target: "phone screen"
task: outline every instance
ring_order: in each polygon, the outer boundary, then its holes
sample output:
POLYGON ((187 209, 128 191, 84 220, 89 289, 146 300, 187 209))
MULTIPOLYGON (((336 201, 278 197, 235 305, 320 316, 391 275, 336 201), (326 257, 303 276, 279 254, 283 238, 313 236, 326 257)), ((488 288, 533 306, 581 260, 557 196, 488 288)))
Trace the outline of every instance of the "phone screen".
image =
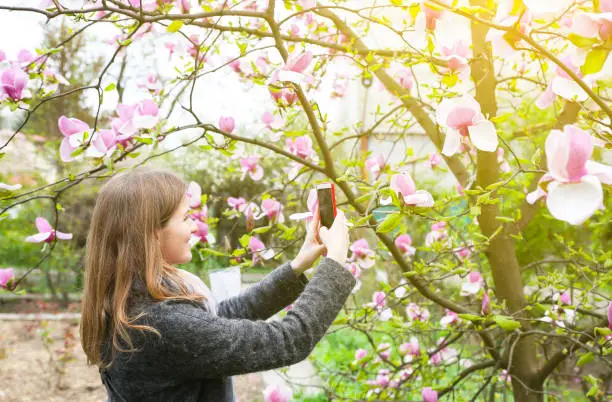
POLYGON ((326 184, 322 184, 317 186, 317 194, 319 206, 319 213, 320 217, 321 225, 329 228, 332 226, 335 216, 335 201, 332 186, 329 182, 326 184))

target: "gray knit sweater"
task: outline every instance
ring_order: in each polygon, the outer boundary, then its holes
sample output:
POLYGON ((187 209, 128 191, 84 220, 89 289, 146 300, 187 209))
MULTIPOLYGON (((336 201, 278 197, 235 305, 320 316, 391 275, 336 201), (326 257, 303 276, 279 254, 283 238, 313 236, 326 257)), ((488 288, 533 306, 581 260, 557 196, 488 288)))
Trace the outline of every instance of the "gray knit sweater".
MULTIPOLYGON (((130 314, 144 311, 147 315, 136 322, 152 326, 160 332, 161 338, 150 332, 131 332, 134 346, 142 350, 134 353, 118 353, 114 363, 109 369, 100 372, 111 401, 234 401, 234 394, 231 376, 273 369, 297 363, 306 358, 334 320, 350 294, 356 282, 351 273, 332 259, 322 258, 310 283, 304 275, 296 276, 288 263, 281 265, 262 280, 236 297, 225 300, 217 305, 217 315, 204 305, 173 301, 156 302, 141 288, 130 307, 130 314), (293 307, 281 321, 264 321, 294 301, 293 307)), ((103 348, 103 356, 107 359, 110 342, 108 338, 103 348)))

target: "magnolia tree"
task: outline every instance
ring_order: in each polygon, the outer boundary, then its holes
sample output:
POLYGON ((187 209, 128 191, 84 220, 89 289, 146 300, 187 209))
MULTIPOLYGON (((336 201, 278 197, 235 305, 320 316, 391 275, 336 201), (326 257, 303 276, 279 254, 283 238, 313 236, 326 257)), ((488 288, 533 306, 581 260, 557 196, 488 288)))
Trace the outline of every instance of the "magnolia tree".
MULTIPOLYGON (((327 396, 344 399, 408 400, 471 399, 504 387, 519 401, 567 400, 570 391, 584 392, 590 400, 605 400, 610 394, 612 336, 610 190, 612 167, 605 164, 606 151, 612 144, 612 111, 607 87, 612 77, 612 1, 465 0, 293 1, 101 0, 79 4, 65 0, 46 0, 37 6, 0 6, 3 12, 38 14, 49 20, 71 21, 72 34, 52 49, 25 49, 15 55, 1 52, 0 103, 21 121, 0 148, 3 152, 41 105, 83 91, 95 92, 94 121, 80 121, 67 112, 57 122, 63 137, 55 152, 70 175, 37 188, 2 182, 1 217, 15 207, 38 199, 49 200, 49 209, 24 232, 24 241, 45 243, 42 261, 19 278, 9 269, 0 269, 0 286, 16 292, 24 276, 41 265, 58 242, 70 241, 72 235, 58 231, 62 216, 60 202, 70 189, 123 170, 130 155, 142 164, 158 156, 192 147, 226 159, 221 163, 245 181, 269 180, 273 189, 256 199, 226 198, 225 219, 246 216, 247 233, 236 250, 214 248, 214 229, 219 219, 208 215, 208 197, 195 182, 188 186, 194 218, 198 225, 193 247, 201 251, 230 256, 234 263, 251 264, 279 257, 278 246, 295 240, 295 227, 288 220, 310 219, 317 203, 315 192, 304 198, 296 197, 296 187, 307 193, 315 181, 334 181, 340 205, 352 219, 354 240, 347 265, 370 301, 352 303, 337 323, 365 334, 370 346, 351 351, 355 356, 340 371, 328 372, 327 396), (247 88, 265 87, 272 102, 258 110, 263 130, 256 134, 240 129, 240 110, 229 110, 211 120, 196 108, 195 84, 209 75, 226 74, 247 88), (54 69, 64 44, 102 25, 109 34, 95 43, 112 49, 98 80, 58 92, 58 83, 67 83, 54 69), (319 101, 322 93, 343 102, 353 81, 380 88, 389 100, 377 106, 374 124, 331 128, 329 115, 319 101), (175 66, 166 82, 157 75, 137 72, 140 90, 148 96, 134 102, 123 101, 125 54, 144 40, 155 44, 175 66), (362 152, 380 128, 417 128, 436 150, 430 154, 362 152), (120 94, 110 119, 102 119, 101 103, 117 90, 120 94), (417 172, 432 171, 456 185, 444 189, 417 172), (197 133, 177 146, 163 146, 186 130, 197 133), (362 154, 350 158, 344 150, 361 145, 362 154), (371 40, 375 33, 384 32, 384 40, 371 40), (330 385, 350 381, 350 389, 330 385), (171 116, 183 112, 179 124, 171 116)), ((270 390, 266 397, 288 398, 279 390, 270 390)))

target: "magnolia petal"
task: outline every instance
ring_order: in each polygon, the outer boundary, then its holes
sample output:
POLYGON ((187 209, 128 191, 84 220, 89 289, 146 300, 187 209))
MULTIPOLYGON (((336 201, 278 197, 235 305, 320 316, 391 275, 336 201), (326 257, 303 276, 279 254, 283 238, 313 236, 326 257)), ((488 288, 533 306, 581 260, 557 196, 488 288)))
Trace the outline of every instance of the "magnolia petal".
POLYGON ((53 229, 49 222, 45 219, 41 217, 37 217, 35 221, 36 226, 40 233, 41 232, 51 232, 53 229))
POLYGON ((565 99, 573 101, 582 102, 586 101, 588 99, 588 95, 574 80, 562 77, 554 77, 552 81, 552 91, 557 95, 565 99))
POLYGON ((23 186, 20 184, 11 185, 0 182, 0 190, 4 190, 13 191, 18 190, 23 186))
POLYGON ((464 283, 461 289, 460 294, 462 296, 474 295, 475 294, 479 292, 482 287, 482 283, 480 282, 467 282, 469 283, 464 283))
POLYGON ((442 153, 447 156, 451 156, 455 154, 459 150, 460 144, 460 136, 457 131, 452 129, 448 129, 446 134, 445 141, 443 146, 442 153))
POLYGON ((571 30, 574 34, 584 37, 591 38, 597 36, 598 30, 598 25, 596 21, 592 18, 591 14, 582 12, 577 12, 574 16, 572 21, 571 30))
POLYGON ((483 151, 492 152, 496 151, 498 147, 498 140, 495 126, 490 120, 482 120, 468 127, 469 135, 473 145, 478 149, 483 151))
POLYGON ((379 320, 385 322, 392 318, 393 317, 393 313, 391 309, 388 308, 379 313, 379 320))
POLYGON ((251 180, 257 181, 261 180, 263 178, 264 172, 263 168, 259 165, 257 165, 254 172, 249 171, 250 177, 253 179, 251 180))
POLYGON ((70 145, 69 138, 70 137, 64 137, 61 143, 60 148, 60 156, 62 161, 65 162, 69 162, 73 160, 72 156, 71 155, 74 150, 74 148, 70 145))
POLYGON ((311 212, 302 212, 300 213, 295 213, 289 216, 289 219, 292 220, 301 220, 313 217, 313 213, 311 212))
POLYGON ((57 238, 63 240, 68 240, 72 239, 73 235, 72 233, 67 233, 61 232, 56 230, 55 233, 57 238))
POLYGON ((304 74, 298 72, 286 70, 280 70, 278 73, 278 80, 281 81, 291 82, 297 84, 302 84, 305 80, 304 74))
POLYGON ((375 260, 370 258, 365 258, 357 261, 360 267, 364 269, 368 269, 372 268, 375 264, 375 260))
POLYGON ((545 109, 552 105, 553 104, 556 97, 556 94, 553 92, 552 87, 552 83, 549 83, 549 84, 546 89, 540 96, 536 101, 535 105, 540 109, 545 109))
POLYGON ((554 182, 549 185, 549 193, 547 199, 547 206, 551 214, 555 218, 569 223, 573 225, 577 225, 581 224, 593 215, 603 202, 603 190, 600 182, 595 176, 583 176, 581 183, 564 183, 554 182))
POLYGON ((157 116, 135 114, 133 118, 133 125, 137 128, 151 129, 151 128, 155 127, 158 121, 159 120, 157 116))
POLYGON ((434 205, 434 201, 432 195, 428 192, 424 190, 417 190, 414 194, 404 197, 405 204, 412 205, 423 207, 430 207, 434 205))
POLYGON ((188 186, 186 194, 189 198, 189 207, 193 209, 201 207, 201 188, 199 184, 193 181, 191 181, 188 186))
POLYGON ((436 108, 436 119, 439 125, 443 127, 447 127, 447 123, 448 117, 451 112, 456 106, 456 100, 452 99, 445 98, 436 108))
POLYGON ((547 194, 542 188, 538 187, 536 190, 526 195, 526 200, 529 204, 533 204, 538 200, 541 198, 546 196, 547 194))
POLYGON ((52 236, 52 232, 43 232, 45 233, 40 233, 33 235, 29 236, 24 240, 27 242, 38 243, 43 242, 50 238, 52 236))
POLYGON ((592 175, 598 178, 601 183, 609 185, 612 185, 612 167, 593 161, 588 160, 585 165, 589 175, 592 175))

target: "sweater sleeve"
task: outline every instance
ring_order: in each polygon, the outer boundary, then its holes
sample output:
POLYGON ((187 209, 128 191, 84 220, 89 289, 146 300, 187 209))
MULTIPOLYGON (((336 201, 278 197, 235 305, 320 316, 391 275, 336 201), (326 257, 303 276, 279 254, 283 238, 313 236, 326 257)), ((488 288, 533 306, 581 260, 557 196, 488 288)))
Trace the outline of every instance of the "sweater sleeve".
POLYGON ((161 345, 149 345, 148 354, 159 354, 151 357, 163 366, 162 370, 170 375, 185 378, 217 378, 272 369, 297 363, 306 358, 334 320, 354 287, 356 280, 348 270, 333 260, 325 258, 320 263, 313 278, 287 314, 282 320, 268 322, 243 319, 230 319, 214 315, 202 309, 195 308, 187 303, 164 302, 157 305, 148 316, 150 322, 162 335, 161 345))
POLYGON ((217 305, 217 315, 228 318, 241 318, 255 320, 265 320, 296 300, 305 287, 308 281, 304 274, 297 276, 294 272, 289 263, 285 263, 267 275, 258 283, 243 291, 237 296, 224 300, 217 305))

